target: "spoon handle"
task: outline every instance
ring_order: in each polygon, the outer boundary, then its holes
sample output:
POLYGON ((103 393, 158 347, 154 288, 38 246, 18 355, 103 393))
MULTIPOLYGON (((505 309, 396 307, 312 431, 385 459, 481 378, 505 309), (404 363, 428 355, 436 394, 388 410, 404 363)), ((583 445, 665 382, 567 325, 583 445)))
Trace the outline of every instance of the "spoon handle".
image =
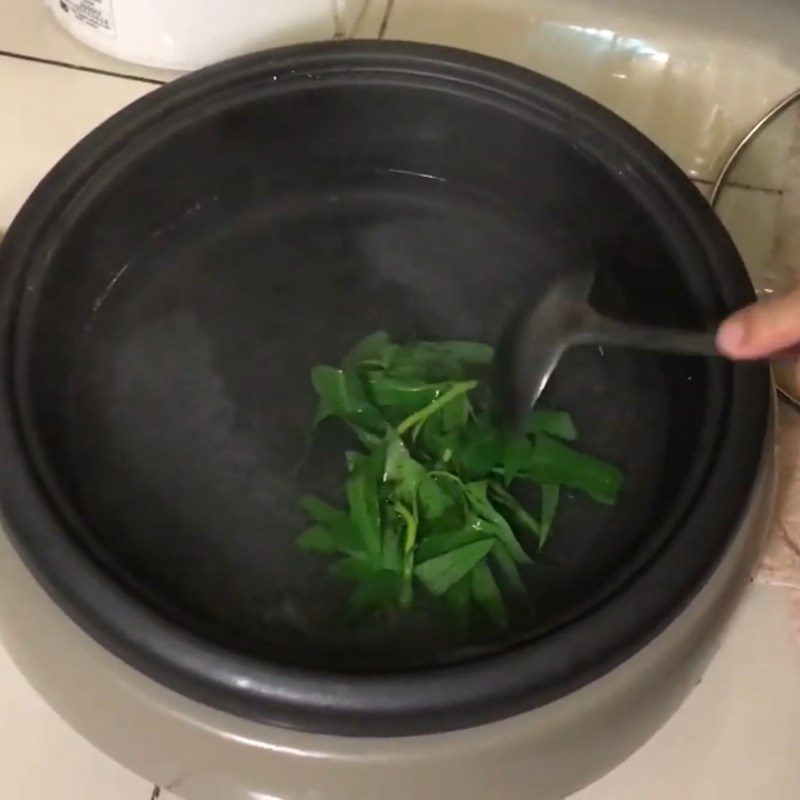
POLYGON ((586 343, 611 346, 616 345, 645 350, 707 356, 720 356, 716 345, 714 332, 695 331, 624 322, 594 314, 586 323, 581 340, 586 343))

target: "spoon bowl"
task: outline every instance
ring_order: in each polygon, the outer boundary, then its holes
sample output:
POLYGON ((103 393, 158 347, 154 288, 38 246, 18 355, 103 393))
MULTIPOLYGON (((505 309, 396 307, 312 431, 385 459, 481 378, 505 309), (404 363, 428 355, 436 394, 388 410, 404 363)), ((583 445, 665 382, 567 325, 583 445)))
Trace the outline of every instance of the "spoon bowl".
POLYGON ((594 266, 585 265, 558 275, 538 299, 524 304, 510 320, 499 339, 492 371, 493 387, 500 417, 517 429, 522 428, 529 412, 536 404, 566 350, 575 345, 621 346, 645 350, 703 356, 721 356, 716 345, 714 331, 697 331, 627 322, 602 315, 593 308, 588 299, 596 276, 594 266))

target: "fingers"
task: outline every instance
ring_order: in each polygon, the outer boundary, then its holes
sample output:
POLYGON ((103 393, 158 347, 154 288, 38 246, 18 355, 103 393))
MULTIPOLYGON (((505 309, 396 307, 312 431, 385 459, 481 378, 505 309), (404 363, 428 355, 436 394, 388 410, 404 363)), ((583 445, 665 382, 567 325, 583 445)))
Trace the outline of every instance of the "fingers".
POLYGON ((751 305, 734 314, 722 323, 717 333, 717 346, 722 353, 736 359, 753 359, 770 356, 782 351, 788 350, 800 344, 800 288, 786 295, 751 305))

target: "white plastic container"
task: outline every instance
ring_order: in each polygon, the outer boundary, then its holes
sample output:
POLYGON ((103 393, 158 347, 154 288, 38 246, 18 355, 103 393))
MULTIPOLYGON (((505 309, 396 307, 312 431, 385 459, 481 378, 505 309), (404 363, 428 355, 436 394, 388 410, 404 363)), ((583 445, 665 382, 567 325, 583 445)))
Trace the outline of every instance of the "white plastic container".
POLYGON ((265 48, 304 41, 328 39, 349 34, 367 0, 45 0, 60 24, 79 40, 96 49, 121 59, 153 67, 182 70, 194 69, 225 58, 265 48))

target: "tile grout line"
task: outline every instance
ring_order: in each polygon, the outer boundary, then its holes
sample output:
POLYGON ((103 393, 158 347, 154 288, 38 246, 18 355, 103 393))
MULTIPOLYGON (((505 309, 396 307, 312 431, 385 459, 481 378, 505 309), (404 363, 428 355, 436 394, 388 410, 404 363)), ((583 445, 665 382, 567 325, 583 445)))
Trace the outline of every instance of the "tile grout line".
POLYGON ((56 60, 38 57, 2 50, 0 50, 0 57, 64 68, 82 72, 104 76, 117 78, 159 86, 165 84, 166 81, 118 72, 92 67, 84 66, 56 60))
POLYGON ((378 39, 384 39, 386 34, 391 15, 394 8, 395 0, 387 0, 382 20, 381 21, 378 33, 378 39))
POLYGON ((372 0, 364 0, 351 31, 348 32, 348 38, 354 38, 358 37, 360 30, 371 4, 372 0))
POLYGON ((341 4, 342 0, 330 0, 331 13, 334 27, 333 40, 339 40, 345 38, 344 11, 341 4))

